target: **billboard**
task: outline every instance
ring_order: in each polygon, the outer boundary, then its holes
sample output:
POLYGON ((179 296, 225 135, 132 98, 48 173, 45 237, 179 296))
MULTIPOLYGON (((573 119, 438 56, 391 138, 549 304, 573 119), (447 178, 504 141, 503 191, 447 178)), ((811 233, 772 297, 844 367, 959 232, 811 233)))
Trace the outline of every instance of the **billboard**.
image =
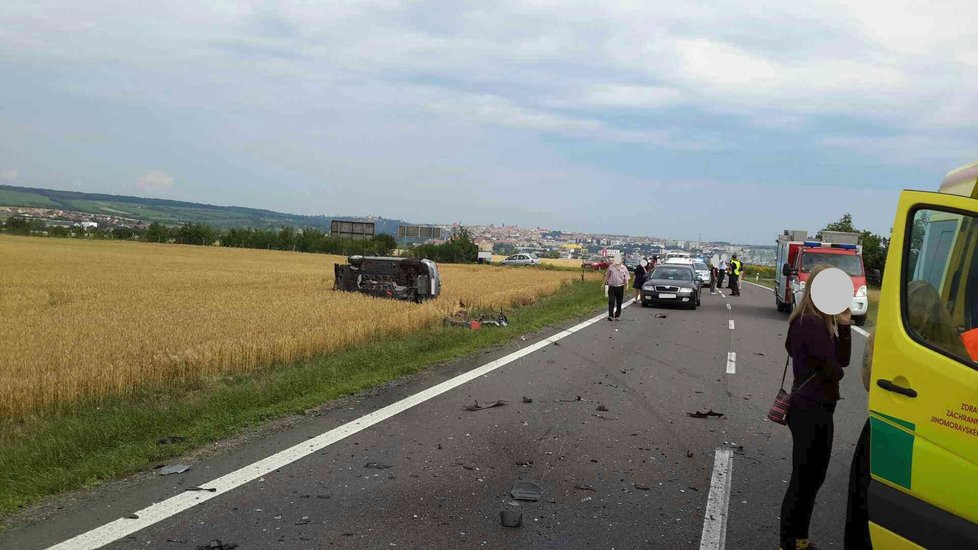
POLYGON ((398 229, 398 238, 431 239, 442 239, 442 227, 412 225, 400 225, 398 229))
POLYGON ((372 222, 362 222, 339 220, 332 220, 330 234, 334 237, 357 240, 367 240, 373 238, 375 233, 375 224, 372 222))

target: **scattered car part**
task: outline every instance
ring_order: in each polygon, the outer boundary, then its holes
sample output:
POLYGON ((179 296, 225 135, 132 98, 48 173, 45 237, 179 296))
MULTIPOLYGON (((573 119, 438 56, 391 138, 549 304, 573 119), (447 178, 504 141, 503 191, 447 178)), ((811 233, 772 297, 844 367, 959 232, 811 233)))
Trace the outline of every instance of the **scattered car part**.
POLYGON ((191 467, 190 465, 182 464, 173 464, 175 465, 164 466, 158 469, 159 475, 164 476, 174 474, 179 474, 188 471, 191 467))
POLYGON ((511 490, 511 495, 515 500, 532 501, 538 501, 543 493, 543 488, 533 482, 522 480, 518 480, 514 484, 511 490))
POLYGON ((473 405, 465 405, 464 409, 468 411, 477 411, 500 406, 507 404, 507 402, 503 400, 498 400, 484 405, 480 405, 477 399, 473 405))

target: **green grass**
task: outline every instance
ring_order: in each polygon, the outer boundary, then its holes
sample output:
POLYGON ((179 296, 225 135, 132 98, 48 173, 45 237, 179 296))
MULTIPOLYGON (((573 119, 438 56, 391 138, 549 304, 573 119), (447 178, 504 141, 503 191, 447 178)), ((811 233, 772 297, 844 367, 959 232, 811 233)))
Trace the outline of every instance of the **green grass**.
POLYGON ((598 281, 572 283, 553 296, 509 312, 510 326, 503 328, 488 328, 478 331, 440 327, 389 340, 370 343, 353 350, 286 365, 278 365, 255 374, 228 377, 194 390, 171 389, 145 393, 140 397, 79 406, 60 415, 0 424, 0 518, 44 497, 95 484, 105 480, 134 472, 279 417, 295 414, 337 398, 353 394, 489 346, 504 343, 522 334, 595 312, 606 301, 598 281), (186 436, 186 441, 177 445, 157 446, 156 439, 170 435, 186 436))

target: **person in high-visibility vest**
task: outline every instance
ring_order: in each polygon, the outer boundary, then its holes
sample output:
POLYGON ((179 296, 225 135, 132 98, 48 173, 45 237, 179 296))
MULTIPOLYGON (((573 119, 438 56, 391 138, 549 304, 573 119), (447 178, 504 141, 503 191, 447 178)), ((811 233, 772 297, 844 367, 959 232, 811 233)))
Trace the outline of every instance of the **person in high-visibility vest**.
POLYGON ((734 254, 729 265, 730 273, 730 280, 729 287, 733 296, 740 296, 740 276, 742 275, 743 265, 741 261, 737 259, 737 255, 734 254))

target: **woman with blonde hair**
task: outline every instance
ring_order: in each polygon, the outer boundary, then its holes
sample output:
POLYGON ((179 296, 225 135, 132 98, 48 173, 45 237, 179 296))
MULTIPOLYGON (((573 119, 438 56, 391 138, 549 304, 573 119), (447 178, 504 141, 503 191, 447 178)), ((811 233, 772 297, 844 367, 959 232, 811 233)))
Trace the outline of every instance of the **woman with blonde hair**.
POLYGON ((782 550, 815 549, 809 542, 809 526, 817 494, 824 481, 831 456, 834 432, 833 416, 839 396, 839 382, 844 375, 843 369, 849 365, 851 352, 851 312, 847 310, 839 315, 829 315, 819 310, 812 300, 811 290, 821 272, 829 266, 819 265, 813 269, 801 301, 790 317, 785 347, 792 360, 794 377, 787 423, 792 435, 792 473, 781 507, 780 541, 782 550))

